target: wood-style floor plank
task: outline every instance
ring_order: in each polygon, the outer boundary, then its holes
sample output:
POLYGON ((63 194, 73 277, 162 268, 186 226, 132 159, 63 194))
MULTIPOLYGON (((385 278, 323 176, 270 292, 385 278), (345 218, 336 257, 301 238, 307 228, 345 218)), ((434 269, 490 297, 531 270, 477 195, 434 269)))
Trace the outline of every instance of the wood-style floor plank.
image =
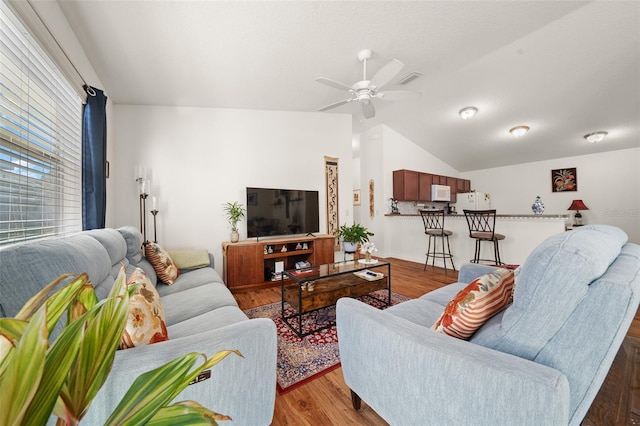
MULTIPOLYGON (((277 394, 273 422, 273 426, 330 425, 364 425, 369 426, 388 425, 385 421, 363 401, 361 411, 356 411, 352 408, 350 392, 343 379, 341 368, 337 368, 321 377, 282 395, 277 394)), ((392 291, 414 299, 428 292, 457 281, 457 272, 449 270, 445 273, 444 269, 427 266, 426 271, 423 264, 390 258, 385 260, 392 264, 392 291)), ((635 405, 624 401, 630 401, 629 397, 621 398, 621 395, 632 394, 632 389, 620 389, 620 381, 615 378, 625 371, 640 372, 640 368, 631 368, 626 362, 638 362, 639 357, 619 356, 610 374, 614 380, 609 379, 596 399, 584 423, 586 425, 594 424, 592 419, 602 420, 603 410, 631 410, 635 405)), ((281 300, 281 291, 278 287, 254 291, 250 291, 234 294, 239 305, 243 310, 281 300)), ((640 339, 640 313, 638 313, 627 335, 640 339)), ((638 382, 638 378, 629 381, 631 387, 638 382)), ((630 419, 634 413, 618 415, 630 419)), ((631 351, 627 343, 626 350, 631 351)))

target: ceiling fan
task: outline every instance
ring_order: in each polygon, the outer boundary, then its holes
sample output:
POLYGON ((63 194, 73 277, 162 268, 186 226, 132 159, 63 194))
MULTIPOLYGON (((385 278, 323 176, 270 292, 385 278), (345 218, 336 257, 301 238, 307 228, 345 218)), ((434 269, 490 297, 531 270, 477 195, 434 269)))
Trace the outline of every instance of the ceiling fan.
POLYGON ((371 58, 371 50, 365 49, 358 53, 358 58, 363 64, 363 78, 351 86, 323 77, 316 78, 317 82, 321 83, 340 90, 345 90, 349 93, 349 97, 321 108, 317 111, 326 111, 354 101, 359 101, 362 107, 363 116, 367 119, 375 117, 375 110, 372 99, 391 100, 398 100, 407 99, 419 96, 420 94, 416 92, 401 90, 396 90, 381 92, 379 90, 389 83, 402 69, 404 65, 400 60, 393 59, 385 65, 369 80, 367 78, 367 60, 371 58))

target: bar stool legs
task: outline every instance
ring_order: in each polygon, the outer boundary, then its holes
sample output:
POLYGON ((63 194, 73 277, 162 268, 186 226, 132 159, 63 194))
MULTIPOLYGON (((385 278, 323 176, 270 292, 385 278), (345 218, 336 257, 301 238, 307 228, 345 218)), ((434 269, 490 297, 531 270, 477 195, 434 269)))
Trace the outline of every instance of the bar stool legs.
POLYGON ((449 237, 448 233, 436 234, 431 231, 427 233, 428 237, 428 244, 424 269, 425 271, 430 258, 432 258, 432 266, 435 266, 435 258, 443 259, 443 262, 445 270, 445 275, 447 272, 447 259, 450 261, 452 269, 456 270, 453 260, 453 256, 451 252, 449 237), (441 241, 442 251, 438 252, 437 249, 437 241, 438 237, 441 241), (445 238, 446 240, 446 251, 445 251, 445 238), (432 238, 433 240, 433 249, 432 250, 432 238))

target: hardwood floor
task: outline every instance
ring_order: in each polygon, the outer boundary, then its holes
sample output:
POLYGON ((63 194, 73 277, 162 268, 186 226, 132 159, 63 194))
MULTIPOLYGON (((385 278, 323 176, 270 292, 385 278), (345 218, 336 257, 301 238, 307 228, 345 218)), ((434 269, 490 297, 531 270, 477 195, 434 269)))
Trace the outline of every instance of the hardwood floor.
MULTIPOLYGON (((276 399, 273 425, 387 425, 385 421, 363 401, 361 411, 356 411, 352 408, 350 392, 343 379, 341 367, 283 395, 277 395, 276 399)), ((640 415, 640 396, 636 390, 640 384, 640 367, 632 368, 640 363, 640 342, 628 338, 622 350, 626 355, 619 355, 608 377, 585 420, 584 425, 625 424, 639 424, 634 422, 640 415), (620 377, 627 377, 631 374, 631 379, 622 389, 620 377)), ((392 263, 392 291, 414 299, 444 285, 457 281, 457 272, 449 270, 445 276, 444 269, 428 267, 425 272, 423 264, 394 259, 384 259, 392 263)), ((278 301, 281 296, 280 287, 239 293, 234 294, 242 310, 278 301)), ((634 338, 640 338, 640 314, 637 315, 627 335, 634 338)))

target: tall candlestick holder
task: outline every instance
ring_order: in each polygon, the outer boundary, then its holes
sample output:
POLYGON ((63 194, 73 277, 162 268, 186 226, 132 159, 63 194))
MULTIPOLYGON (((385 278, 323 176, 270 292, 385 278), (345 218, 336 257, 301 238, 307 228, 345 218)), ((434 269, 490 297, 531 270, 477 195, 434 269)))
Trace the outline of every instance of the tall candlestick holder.
POLYGON ((148 242, 146 235, 146 200, 149 194, 145 193, 140 193, 140 227, 143 238, 143 246, 147 244, 148 242))
POLYGON ((154 238, 154 243, 157 243, 157 232, 156 234, 157 228, 156 221, 156 217, 159 212, 157 209, 154 209, 150 211, 153 216, 153 220, 154 238))

